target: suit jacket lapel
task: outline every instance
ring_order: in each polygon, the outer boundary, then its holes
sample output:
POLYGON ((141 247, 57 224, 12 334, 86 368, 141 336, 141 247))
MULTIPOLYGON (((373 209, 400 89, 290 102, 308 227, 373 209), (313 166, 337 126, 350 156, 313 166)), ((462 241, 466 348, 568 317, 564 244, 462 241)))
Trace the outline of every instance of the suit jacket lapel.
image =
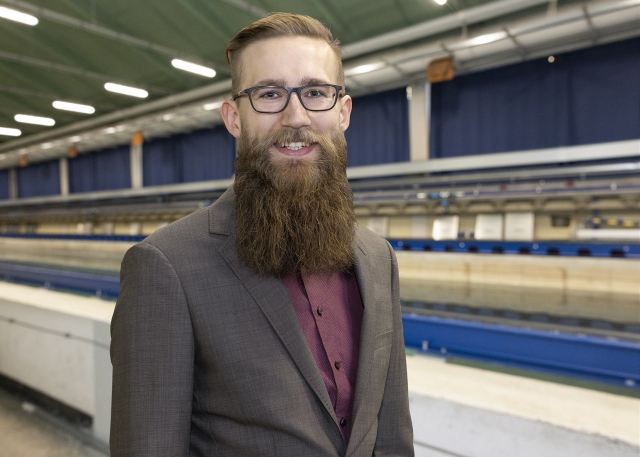
POLYGON ((237 256, 235 246, 235 196, 231 187, 214 205, 216 205, 215 220, 210 212, 210 232, 220 234, 227 235, 227 239, 218 245, 218 251, 258 305, 285 346, 301 373, 333 419, 336 424, 338 423, 331 401, 316 363, 306 341, 285 287, 279 278, 260 276, 241 264, 237 256))
MULTIPOLYGON (((367 255, 366 247, 356 237, 355 258, 355 270, 361 296, 364 305, 358 367, 352 420, 353 424, 363 423, 363 404, 368 397, 368 390, 373 387, 370 384, 371 373, 374 357, 374 350, 376 331, 376 308, 375 279, 373 275, 373 266, 370 259, 367 255)), ((357 445, 361 440, 363 436, 358 436, 359 428, 353 427, 346 455, 351 452, 352 447, 357 445)))

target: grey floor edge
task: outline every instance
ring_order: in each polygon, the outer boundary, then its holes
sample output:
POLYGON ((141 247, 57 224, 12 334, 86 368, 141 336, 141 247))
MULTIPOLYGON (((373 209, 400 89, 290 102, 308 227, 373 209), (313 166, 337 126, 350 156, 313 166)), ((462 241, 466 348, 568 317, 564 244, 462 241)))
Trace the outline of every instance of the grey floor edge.
POLYGON ((482 409, 460 404, 450 401, 410 393, 410 404, 414 429, 417 457, 494 457, 498 456, 521 457, 639 457, 640 448, 631 444, 600 435, 580 432, 548 423, 482 409))
POLYGON ((0 435, 2 439, 0 443, 0 457, 109 457, 105 443, 100 443, 91 436, 89 431, 85 431, 49 414, 35 406, 9 394, 5 390, 0 390, 0 435))

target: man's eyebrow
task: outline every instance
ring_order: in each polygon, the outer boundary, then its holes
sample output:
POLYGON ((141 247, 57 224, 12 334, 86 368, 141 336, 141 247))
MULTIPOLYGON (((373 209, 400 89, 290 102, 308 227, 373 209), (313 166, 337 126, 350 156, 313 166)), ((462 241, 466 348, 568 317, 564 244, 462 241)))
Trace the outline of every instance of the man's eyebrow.
MULTIPOLYGON (((257 82, 254 86, 281 86, 286 87, 286 83, 284 79, 264 79, 257 82)), ((312 85, 319 84, 331 84, 327 81, 316 78, 308 77, 304 77, 300 82, 300 86, 312 85)))
POLYGON ((285 86, 285 80, 283 79, 264 79, 259 81, 254 85, 257 86, 285 86))

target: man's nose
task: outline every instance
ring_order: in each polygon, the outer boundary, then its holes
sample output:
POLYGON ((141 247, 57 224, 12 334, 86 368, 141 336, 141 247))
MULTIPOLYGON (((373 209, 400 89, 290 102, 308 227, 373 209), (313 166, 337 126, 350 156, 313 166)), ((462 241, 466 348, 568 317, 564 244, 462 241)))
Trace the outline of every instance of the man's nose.
POLYGON ((308 112, 301 103, 298 93, 292 93, 290 97, 289 102, 282 114, 281 122, 283 126, 294 128, 299 128, 309 126, 311 122, 308 112))

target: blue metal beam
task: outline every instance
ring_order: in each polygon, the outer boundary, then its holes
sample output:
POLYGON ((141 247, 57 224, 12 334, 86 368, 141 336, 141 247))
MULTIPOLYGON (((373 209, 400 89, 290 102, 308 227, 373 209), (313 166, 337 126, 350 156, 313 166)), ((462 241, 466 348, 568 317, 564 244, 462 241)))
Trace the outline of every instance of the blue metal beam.
POLYGON ((409 348, 443 356, 460 357, 584 379, 640 389, 640 344, 592 337, 572 335, 454 320, 429 316, 403 315, 405 345, 409 348))
POLYGON ((119 278, 114 276, 91 274, 73 271, 24 265, 13 263, 8 263, 0 262, 0 278, 40 285, 47 288, 58 289, 65 289, 73 291, 93 294, 104 297, 117 297, 119 293, 119 278))
POLYGON ((557 256, 604 257, 627 258, 640 258, 640 243, 606 243, 583 241, 550 241, 538 242, 455 240, 422 240, 412 239, 406 240, 388 239, 394 250, 463 253, 494 254, 546 255, 557 256))

